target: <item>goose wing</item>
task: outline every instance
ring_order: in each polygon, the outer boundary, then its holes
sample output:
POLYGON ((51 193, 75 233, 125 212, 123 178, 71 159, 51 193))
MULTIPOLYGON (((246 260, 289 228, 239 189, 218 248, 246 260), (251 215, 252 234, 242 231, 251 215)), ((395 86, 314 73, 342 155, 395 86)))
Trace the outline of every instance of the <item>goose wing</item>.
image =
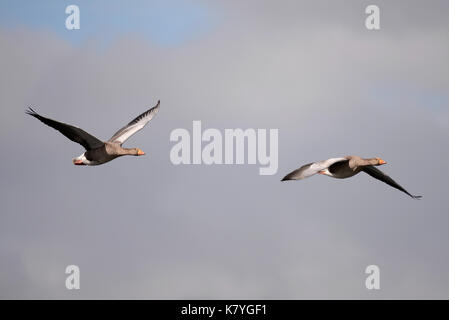
POLYGON ((381 181, 391 186, 392 187, 397 189, 405 193, 411 197, 415 199, 419 199, 423 196, 416 196, 411 194, 407 191, 390 177, 386 174, 384 173, 380 170, 373 166, 366 166, 362 167, 362 171, 363 171, 372 177, 381 181))
POLYGON ((319 172, 320 171, 325 169, 335 163, 349 160, 346 158, 332 158, 325 160, 321 161, 307 164, 293 171, 284 177, 281 181, 290 180, 300 180, 311 176, 319 172))
POLYGON ((137 132, 144 128, 147 123, 157 114, 160 104, 159 100, 156 105, 152 108, 148 110, 141 114, 125 126, 116 132, 109 140, 109 142, 122 144, 129 138, 137 132))
POLYGON ((100 140, 81 129, 77 127, 67 124, 50 119, 42 116, 37 113, 30 107, 25 113, 36 118, 45 124, 57 130, 69 139, 75 142, 80 144, 87 150, 89 150, 101 147, 105 144, 100 140))

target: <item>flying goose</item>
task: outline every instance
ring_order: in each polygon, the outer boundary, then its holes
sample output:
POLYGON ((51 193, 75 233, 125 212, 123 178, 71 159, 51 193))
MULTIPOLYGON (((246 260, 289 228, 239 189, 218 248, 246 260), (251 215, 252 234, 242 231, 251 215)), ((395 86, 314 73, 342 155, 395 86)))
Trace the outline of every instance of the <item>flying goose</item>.
POLYGON ((160 101, 154 107, 141 114, 125 126, 119 130, 106 142, 100 140, 79 128, 44 117, 35 112, 31 107, 25 112, 36 118, 45 124, 57 130, 69 139, 83 146, 87 150, 82 154, 73 160, 73 165, 100 165, 110 161, 118 157, 126 155, 141 156, 145 154, 140 148, 123 148, 122 144, 135 133, 139 131, 155 116, 159 109, 160 101))
POLYGON ((380 158, 374 158, 366 159, 356 156, 344 156, 346 157, 335 158, 307 164, 293 171, 284 177, 281 181, 292 180, 300 180, 311 176, 318 173, 319 174, 326 175, 330 177, 341 179, 352 177, 362 171, 374 178, 384 182, 389 185, 405 193, 415 199, 420 199, 422 196, 416 196, 411 194, 387 175, 375 167, 385 164, 387 163, 380 158))

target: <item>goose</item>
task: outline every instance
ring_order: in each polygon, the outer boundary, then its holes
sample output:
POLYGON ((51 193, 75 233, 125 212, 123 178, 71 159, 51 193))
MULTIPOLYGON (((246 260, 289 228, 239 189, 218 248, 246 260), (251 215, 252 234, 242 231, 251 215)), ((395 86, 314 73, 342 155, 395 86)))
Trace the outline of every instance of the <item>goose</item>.
POLYGON ((419 199, 423 196, 418 196, 412 195, 390 177, 377 168, 376 167, 387 163, 379 157, 374 158, 364 159, 358 156, 344 156, 346 157, 333 158, 304 165, 288 174, 280 181, 295 180, 299 180, 310 177, 315 174, 320 174, 339 179, 343 179, 351 177, 363 171, 372 177, 381 181, 405 193, 414 199, 419 199))
POLYGON ((41 116, 30 107, 26 110, 26 114, 31 115, 45 124, 57 130, 69 139, 83 146, 86 151, 82 154, 72 160, 74 165, 83 165, 94 166, 106 163, 118 157, 126 155, 139 156, 146 155, 140 148, 123 148, 122 145, 126 140, 139 131, 144 128, 147 123, 157 114, 160 104, 160 100, 154 107, 146 111, 141 114, 115 133, 108 141, 104 142, 77 127, 41 116))

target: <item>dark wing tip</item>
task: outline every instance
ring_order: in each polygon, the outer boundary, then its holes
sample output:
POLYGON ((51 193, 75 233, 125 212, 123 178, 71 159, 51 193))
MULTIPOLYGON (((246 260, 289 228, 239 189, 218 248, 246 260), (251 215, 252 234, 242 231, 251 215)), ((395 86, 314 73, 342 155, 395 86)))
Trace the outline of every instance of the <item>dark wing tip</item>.
POLYGON ((422 196, 411 195, 412 198, 417 200, 421 200, 422 196))
POLYGON ((160 105, 160 100, 158 100, 155 106, 150 109, 149 111, 151 111, 155 109, 158 109, 160 105))
POLYGON ((149 110, 148 110, 146 114, 148 114, 152 112, 158 113, 157 112, 159 111, 160 105, 160 100, 158 100, 156 105, 149 110))
POLYGON ((37 115, 37 111, 36 113, 31 107, 27 107, 29 108, 25 110, 25 113, 29 115, 33 116, 37 115))
POLYGON ((31 115, 36 114, 36 111, 32 110, 34 109, 30 107, 27 107, 29 108, 25 110, 25 113, 31 115))
POLYGON ((294 171, 286 175, 281 181, 285 181, 294 180, 294 178, 293 177, 297 170, 294 171))

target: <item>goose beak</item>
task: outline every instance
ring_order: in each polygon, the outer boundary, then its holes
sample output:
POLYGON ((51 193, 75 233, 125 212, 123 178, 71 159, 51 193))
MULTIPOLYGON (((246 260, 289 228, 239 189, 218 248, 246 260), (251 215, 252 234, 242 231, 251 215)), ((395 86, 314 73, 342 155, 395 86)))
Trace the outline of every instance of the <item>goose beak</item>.
POLYGON ((382 165, 388 163, 382 159, 379 159, 379 165, 382 165))
POLYGON ((142 156, 145 155, 145 151, 144 153, 143 151, 139 149, 138 152, 138 156, 142 156))

